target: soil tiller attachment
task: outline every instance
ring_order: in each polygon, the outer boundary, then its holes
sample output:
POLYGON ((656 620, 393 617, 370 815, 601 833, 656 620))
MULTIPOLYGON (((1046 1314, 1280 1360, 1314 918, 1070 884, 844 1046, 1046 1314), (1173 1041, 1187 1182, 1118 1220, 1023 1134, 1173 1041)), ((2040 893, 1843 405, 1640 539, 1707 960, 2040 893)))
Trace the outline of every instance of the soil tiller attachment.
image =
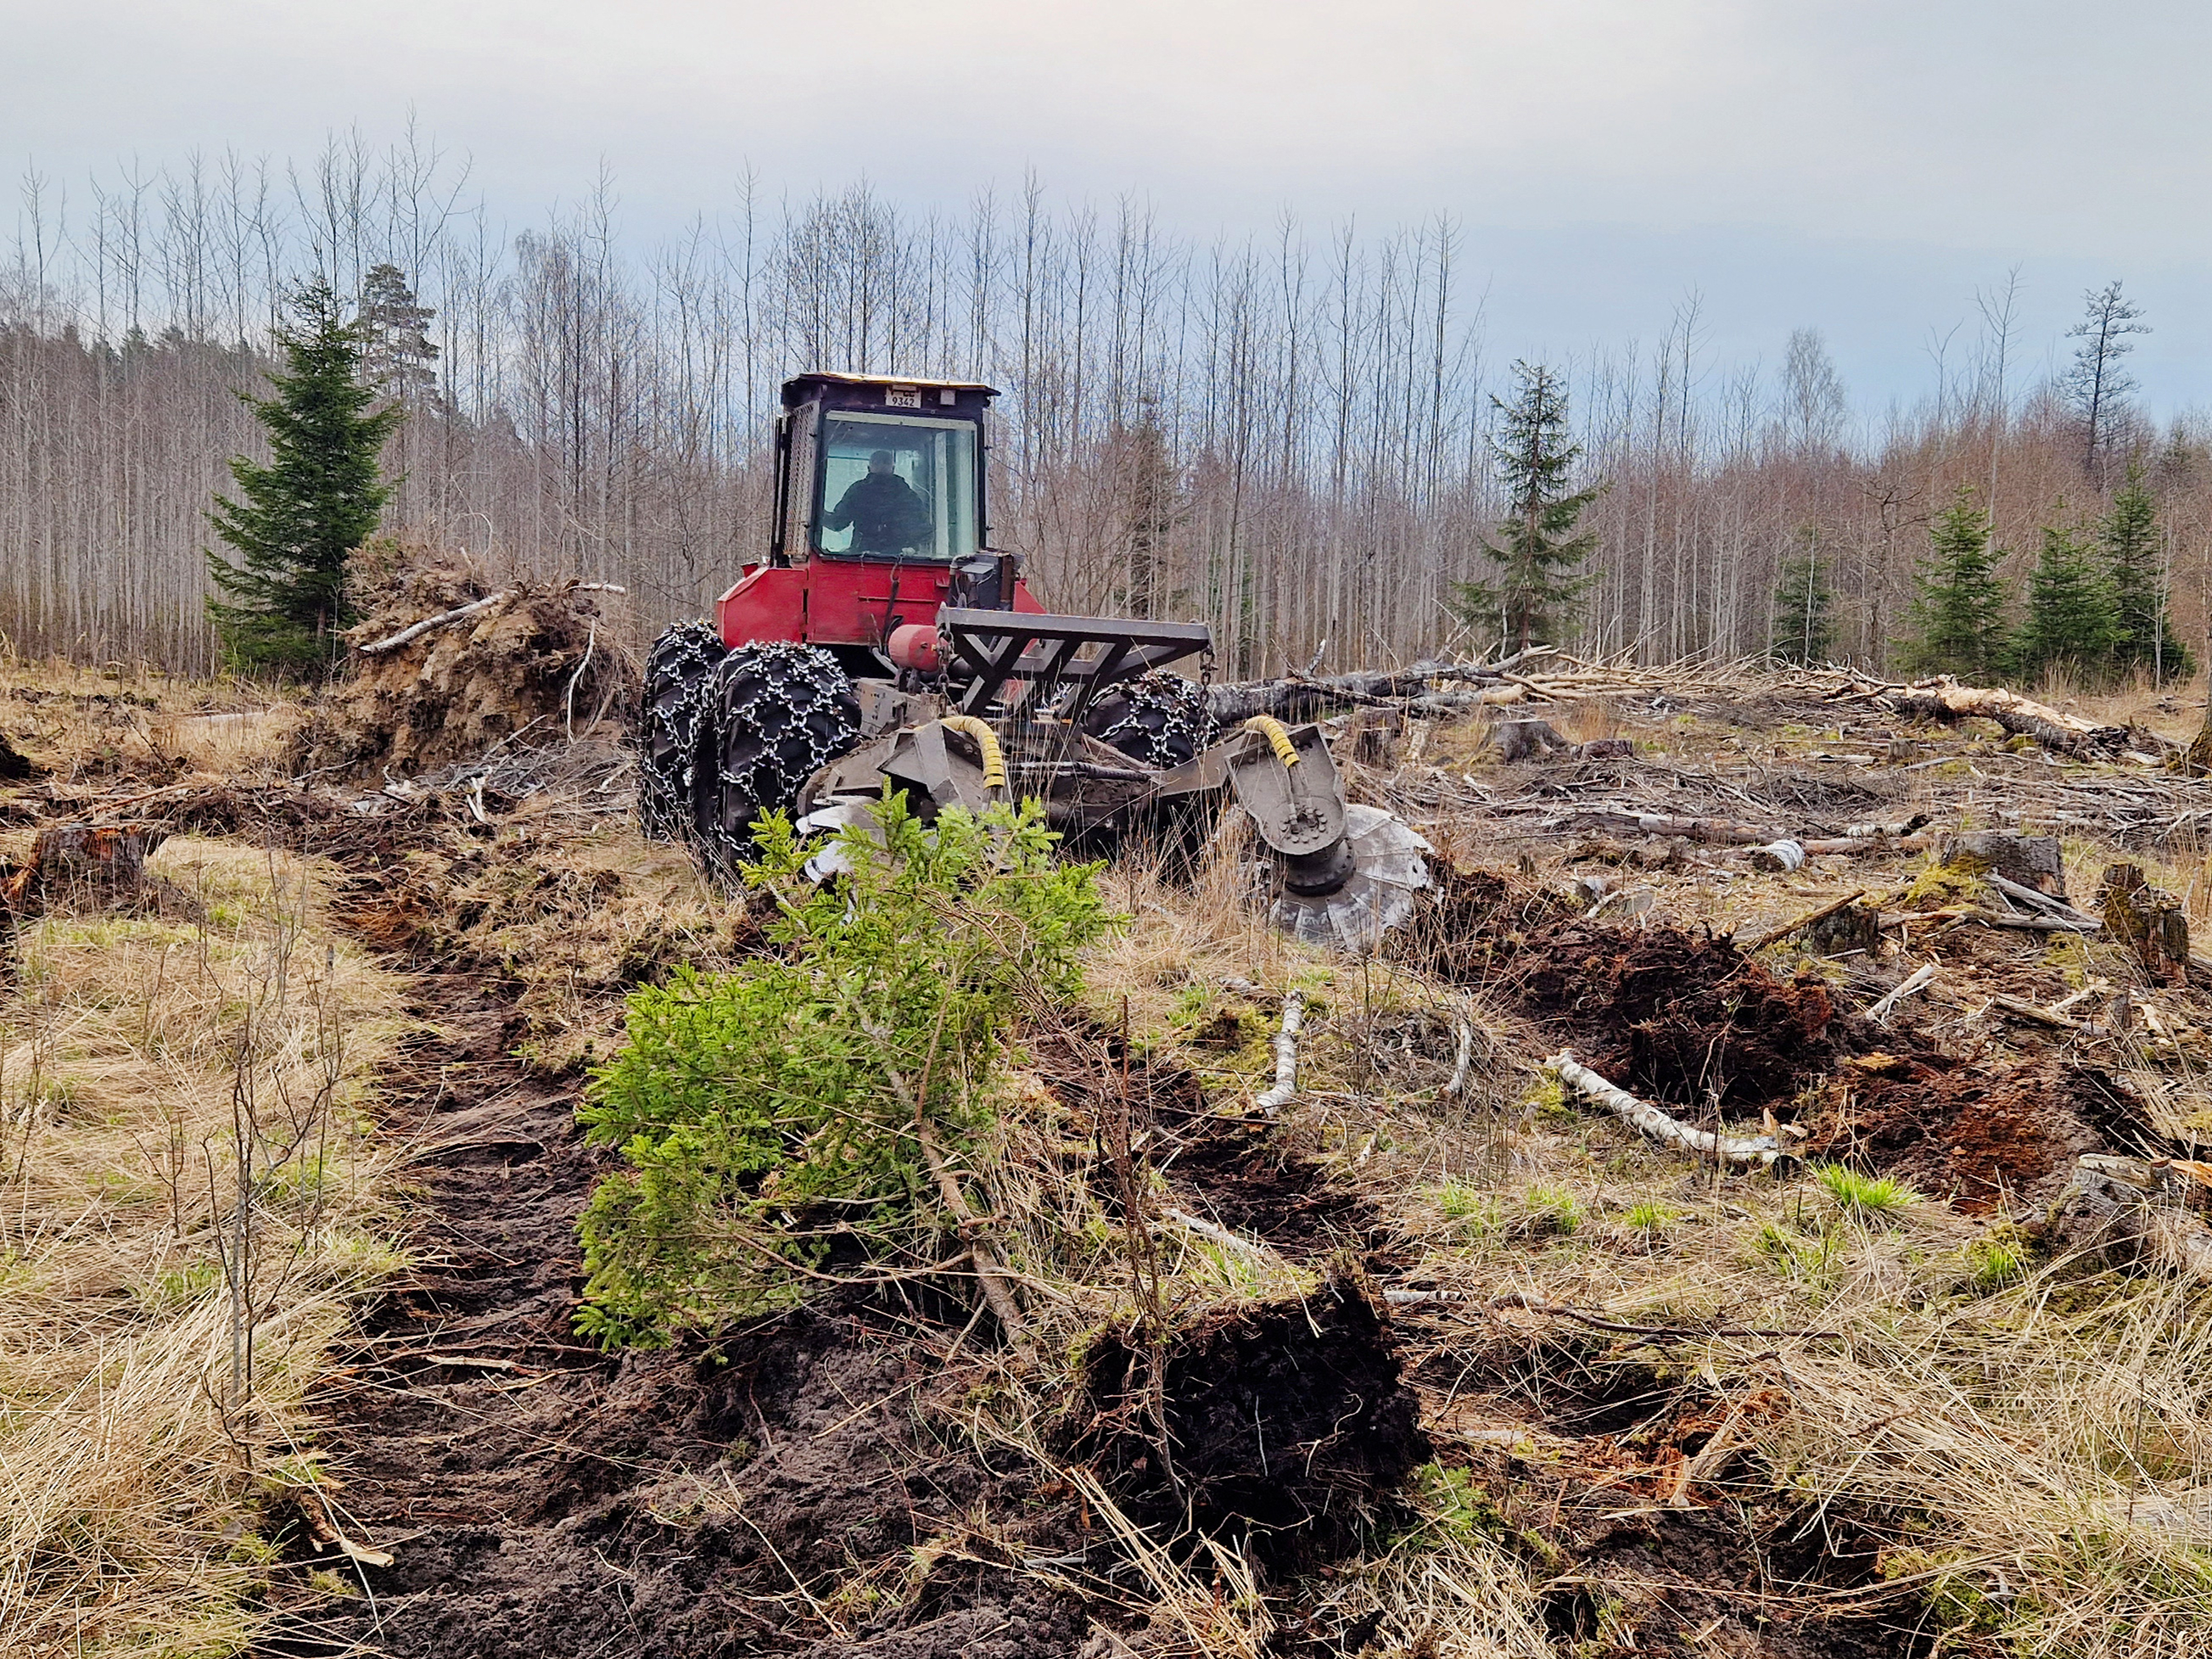
POLYGON ((1204 685, 1173 670, 1210 662, 1211 633, 1202 623, 1050 615, 1031 599, 1015 556, 988 549, 984 508, 985 415, 993 390, 968 383, 817 374, 787 381, 776 431, 777 489, 769 548, 719 600, 715 623, 680 623, 657 641, 647 659, 640 737, 642 817, 650 833, 687 840, 709 872, 727 878, 750 854, 752 825, 766 812, 788 811, 809 830, 861 823, 888 784, 925 818, 946 807, 1036 799, 1054 826, 1079 847, 1143 836, 1186 854, 1211 836, 1231 799, 1247 813, 1273 921, 1306 943, 1364 951, 1406 915, 1427 876, 1422 838, 1385 811, 1349 803, 1321 731, 1261 718, 1224 732, 1212 728, 1204 685))

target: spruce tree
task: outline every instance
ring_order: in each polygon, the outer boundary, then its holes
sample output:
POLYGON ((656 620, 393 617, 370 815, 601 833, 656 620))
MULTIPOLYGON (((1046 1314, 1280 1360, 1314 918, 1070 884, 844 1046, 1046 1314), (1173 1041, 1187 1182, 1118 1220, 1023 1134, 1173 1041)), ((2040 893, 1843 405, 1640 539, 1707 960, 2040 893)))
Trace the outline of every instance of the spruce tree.
POLYGON ((2190 677, 2195 668, 2190 653, 2173 635, 2163 573, 2156 506, 2146 485, 2141 465, 2131 463, 2099 532, 2117 626, 2111 658, 2118 672, 2148 671, 2160 682, 2190 677))
POLYGON ((2071 529, 2045 525, 2038 561, 2029 580, 2026 617, 2011 646, 2010 672, 2021 681, 2032 683, 2056 669, 2063 669, 2093 683, 2110 677, 2119 630, 2113 593, 2097 550, 2071 529))
POLYGON ((1503 416, 1503 429, 1491 447, 1510 507, 1510 516, 1499 525, 1497 539, 1484 541, 1481 550, 1498 568, 1495 581, 1455 584, 1454 605, 1466 619, 1495 627, 1499 642, 1514 651, 1550 640, 1571 624, 1580 596, 1594 578, 1577 570, 1597 542, 1594 533, 1575 533, 1581 514, 1601 491, 1601 487, 1572 491, 1569 483, 1583 450, 1571 439, 1564 388, 1558 376, 1544 366, 1516 362, 1512 369, 1520 387, 1511 404, 1493 396, 1491 403, 1503 416))
POLYGON ((207 607, 234 665, 287 672, 317 671, 336 658, 337 630, 349 623, 343 587, 344 560, 374 528, 390 489, 380 475, 379 452, 402 416, 397 404, 371 412, 379 393, 362 379, 362 341, 327 283, 316 280, 292 297, 293 325, 279 334, 287 370, 270 376, 276 395, 262 399, 240 392, 268 434, 272 459, 267 466, 236 457, 228 464, 243 500, 219 497, 210 516, 217 533, 239 556, 237 563, 210 550, 207 554, 212 579, 222 596, 207 607))
POLYGON ((1945 673, 1985 680, 2002 653, 2004 592, 1990 544, 1990 520, 1974 502, 1972 485, 1960 484, 1953 501, 1931 525, 1929 550, 1913 572, 1918 592, 1910 616, 1915 631, 1906 654, 1919 672, 1945 673))
POLYGON ((1771 654, 1779 660, 1800 665, 1827 661, 1834 645, 1833 593, 1818 552, 1814 529, 1809 526, 1801 532, 1802 552, 1781 561, 1771 631, 1771 654))

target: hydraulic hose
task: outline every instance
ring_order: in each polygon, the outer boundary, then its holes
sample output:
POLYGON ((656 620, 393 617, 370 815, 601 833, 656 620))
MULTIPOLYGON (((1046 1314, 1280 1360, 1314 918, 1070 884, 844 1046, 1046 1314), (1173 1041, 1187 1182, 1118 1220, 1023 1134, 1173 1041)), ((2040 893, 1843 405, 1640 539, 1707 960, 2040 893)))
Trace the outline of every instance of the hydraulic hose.
POLYGON ((987 722, 974 715, 956 714, 945 717, 940 723, 946 728, 974 738, 981 753, 984 787, 988 789, 1004 787, 1007 777, 1001 748, 996 735, 987 722))
POLYGON ((1286 768, 1298 764, 1299 757, 1285 726, 1279 720, 1267 715, 1256 715, 1245 721, 1243 729, 1260 732, 1267 737, 1277 759, 1286 768))

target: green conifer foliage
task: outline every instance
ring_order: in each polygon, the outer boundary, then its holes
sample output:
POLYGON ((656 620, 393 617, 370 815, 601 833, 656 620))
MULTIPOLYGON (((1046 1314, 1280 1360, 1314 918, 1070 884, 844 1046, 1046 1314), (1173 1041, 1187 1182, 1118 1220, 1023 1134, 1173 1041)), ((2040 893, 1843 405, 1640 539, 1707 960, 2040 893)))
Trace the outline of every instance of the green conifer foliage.
POLYGON ((1565 388, 1558 376, 1543 365, 1514 364, 1520 391, 1510 404, 1493 396, 1492 404, 1503 415, 1503 429, 1492 448, 1511 510, 1493 540, 1485 540, 1483 552, 1498 568, 1495 581, 1458 583, 1454 589, 1454 607, 1469 622, 1488 629, 1510 650, 1553 641, 1572 623, 1578 599, 1594 579, 1578 569, 1597 543, 1595 533, 1576 533, 1580 517, 1602 489, 1570 489, 1573 471, 1583 452, 1571 438, 1565 388))
POLYGON ((1078 951, 1111 926, 1093 866, 1060 862, 1036 803, 972 815, 956 806, 926 825, 889 794, 878 810, 878 834, 851 828, 840 839, 846 878, 819 885, 805 873, 813 847, 777 814, 761 825, 746 880, 776 900, 775 952, 712 978, 680 968, 666 987, 641 988, 628 1001, 626 1047, 597 1072, 580 1116, 590 1144, 619 1150, 624 1167, 602 1179, 579 1223, 588 1279, 577 1328, 606 1343, 656 1344, 793 1303, 823 1283, 831 1249, 879 1260, 930 1249, 955 1221, 944 1213, 921 1150, 927 1134, 964 1171, 981 1167, 1015 1010, 1024 996, 1072 997, 1080 988, 1078 951))
POLYGON ((1984 683, 1999 665, 2004 646, 2003 614, 2006 594, 1990 543, 1990 517, 1975 504, 1972 486, 1960 484, 1953 501, 1931 525, 1929 549, 1913 572, 1917 592, 1910 617, 1914 631, 1905 654, 1918 672, 1948 673, 1984 683))
POLYGON ((209 600, 209 611, 234 666, 311 672, 327 666, 337 654, 337 631, 349 623, 342 586, 345 557, 374 531, 389 492, 378 465, 382 445, 402 416, 396 405, 371 412, 379 393, 362 380, 361 341, 326 283, 304 285, 293 301, 294 325, 280 336, 287 371, 270 377, 276 395, 262 399, 240 392, 268 433, 272 460, 265 466, 238 456, 228 464, 243 500, 219 497, 210 516, 220 538, 238 554, 237 563, 210 550, 208 562, 221 599, 209 600))
POLYGON ((1803 535, 1802 551, 1781 561, 1772 623, 1771 654, 1778 660, 1798 665, 1826 663, 1833 651, 1836 630, 1832 615, 1833 592, 1809 526, 1803 535))
POLYGON ((2131 464, 2099 533, 2117 621, 2112 658, 2118 672, 2142 671, 2160 683, 2191 676, 2194 660, 2172 632, 2156 505, 2146 484, 2141 465, 2131 464))
POLYGON ((2014 678, 2029 684, 2058 670, 2091 684, 2110 678, 2119 630, 2113 593, 2098 550, 2073 530, 2046 525, 2037 563, 2029 580, 2027 614, 2012 645, 2010 668, 2014 678))

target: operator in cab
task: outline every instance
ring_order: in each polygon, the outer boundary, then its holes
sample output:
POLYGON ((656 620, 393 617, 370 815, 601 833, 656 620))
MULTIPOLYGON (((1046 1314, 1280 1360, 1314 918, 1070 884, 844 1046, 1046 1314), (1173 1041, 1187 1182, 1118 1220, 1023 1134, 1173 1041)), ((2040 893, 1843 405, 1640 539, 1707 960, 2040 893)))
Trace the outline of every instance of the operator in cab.
POLYGON ((854 530, 849 552, 895 555, 908 550, 927 538, 931 522, 929 510, 921 495, 894 471, 894 457, 890 450, 877 450, 871 455, 866 473, 848 488, 823 522, 830 531, 854 530))

